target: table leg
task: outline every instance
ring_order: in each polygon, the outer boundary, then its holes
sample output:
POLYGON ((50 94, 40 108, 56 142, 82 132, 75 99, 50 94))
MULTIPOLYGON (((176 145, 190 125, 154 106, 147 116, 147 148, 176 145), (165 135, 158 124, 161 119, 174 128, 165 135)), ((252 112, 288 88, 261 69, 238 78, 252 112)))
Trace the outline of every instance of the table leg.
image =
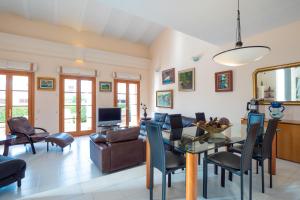
POLYGON ((198 170, 198 154, 187 153, 186 156, 186 200, 196 200, 197 198, 197 190, 198 174, 197 176, 198 170))
POLYGON ((146 188, 149 189, 150 187, 150 145, 147 137, 146 142, 146 188))

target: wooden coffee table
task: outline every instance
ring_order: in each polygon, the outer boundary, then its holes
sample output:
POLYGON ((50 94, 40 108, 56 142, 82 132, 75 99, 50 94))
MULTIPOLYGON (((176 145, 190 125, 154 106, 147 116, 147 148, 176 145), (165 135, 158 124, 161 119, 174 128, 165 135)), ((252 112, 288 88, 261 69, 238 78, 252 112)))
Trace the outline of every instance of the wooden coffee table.
POLYGON ((4 149, 3 156, 7 156, 9 151, 9 142, 10 142, 15 139, 16 139, 16 135, 1 135, 0 138, 0 145, 4 145, 4 149))

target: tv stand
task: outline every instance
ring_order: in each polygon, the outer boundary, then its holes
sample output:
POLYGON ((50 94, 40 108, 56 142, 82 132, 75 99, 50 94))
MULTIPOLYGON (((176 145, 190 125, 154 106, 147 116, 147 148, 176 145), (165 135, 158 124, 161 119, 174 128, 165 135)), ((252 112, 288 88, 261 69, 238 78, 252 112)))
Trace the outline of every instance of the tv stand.
POLYGON ((106 125, 102 124, 104 125, 99 125, 98 124, 99 130, 100 128, 99 133, 104 133, 109 130, 115 130, 119 128, 120 126, 120 124, 104 124, 106 125))

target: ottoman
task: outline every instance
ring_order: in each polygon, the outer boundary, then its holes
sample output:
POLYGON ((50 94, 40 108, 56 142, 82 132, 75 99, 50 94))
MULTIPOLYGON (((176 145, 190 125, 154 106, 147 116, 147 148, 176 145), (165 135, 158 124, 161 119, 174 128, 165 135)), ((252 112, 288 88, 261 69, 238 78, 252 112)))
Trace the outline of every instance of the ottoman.
POLYGON ((52 134, 45 138, 45 142, 47 142, 47 153, 49 150, 49 142, 53 144, 51 145, 55 144, 60 147, 61 147, 61 148, 63 152, 63 148, 69 145, 70 145, 71 148, 71 144, 74 140, 73 136, 67 133, 54 133, 56 134, 52 134))

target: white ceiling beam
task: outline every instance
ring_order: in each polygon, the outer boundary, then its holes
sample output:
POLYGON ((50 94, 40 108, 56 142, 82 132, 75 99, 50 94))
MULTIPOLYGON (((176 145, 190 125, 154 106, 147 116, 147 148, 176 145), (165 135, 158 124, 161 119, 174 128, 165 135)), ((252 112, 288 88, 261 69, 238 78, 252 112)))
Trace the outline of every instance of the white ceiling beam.
POLYGON ((58 0, 52 0, 54 1, 53 4, 54 5, 53 8, 53 16, 52 23, 58 25, 59 24, 58 13, 58 0))
POLYGON ((28 19, 31 19, 29 8, 29 0, 22 0, 21 3, 22 1, 22 6, 23 10, 22 8, 23 12, 23 16, 28 19))
POLYGON ((81 32, 82 30, 84 20, 86 13, 87 7, 89 0, 82 0, 82 4, 81 9, 79 20, 78 26, 76 28, 77 31, 81 32))

